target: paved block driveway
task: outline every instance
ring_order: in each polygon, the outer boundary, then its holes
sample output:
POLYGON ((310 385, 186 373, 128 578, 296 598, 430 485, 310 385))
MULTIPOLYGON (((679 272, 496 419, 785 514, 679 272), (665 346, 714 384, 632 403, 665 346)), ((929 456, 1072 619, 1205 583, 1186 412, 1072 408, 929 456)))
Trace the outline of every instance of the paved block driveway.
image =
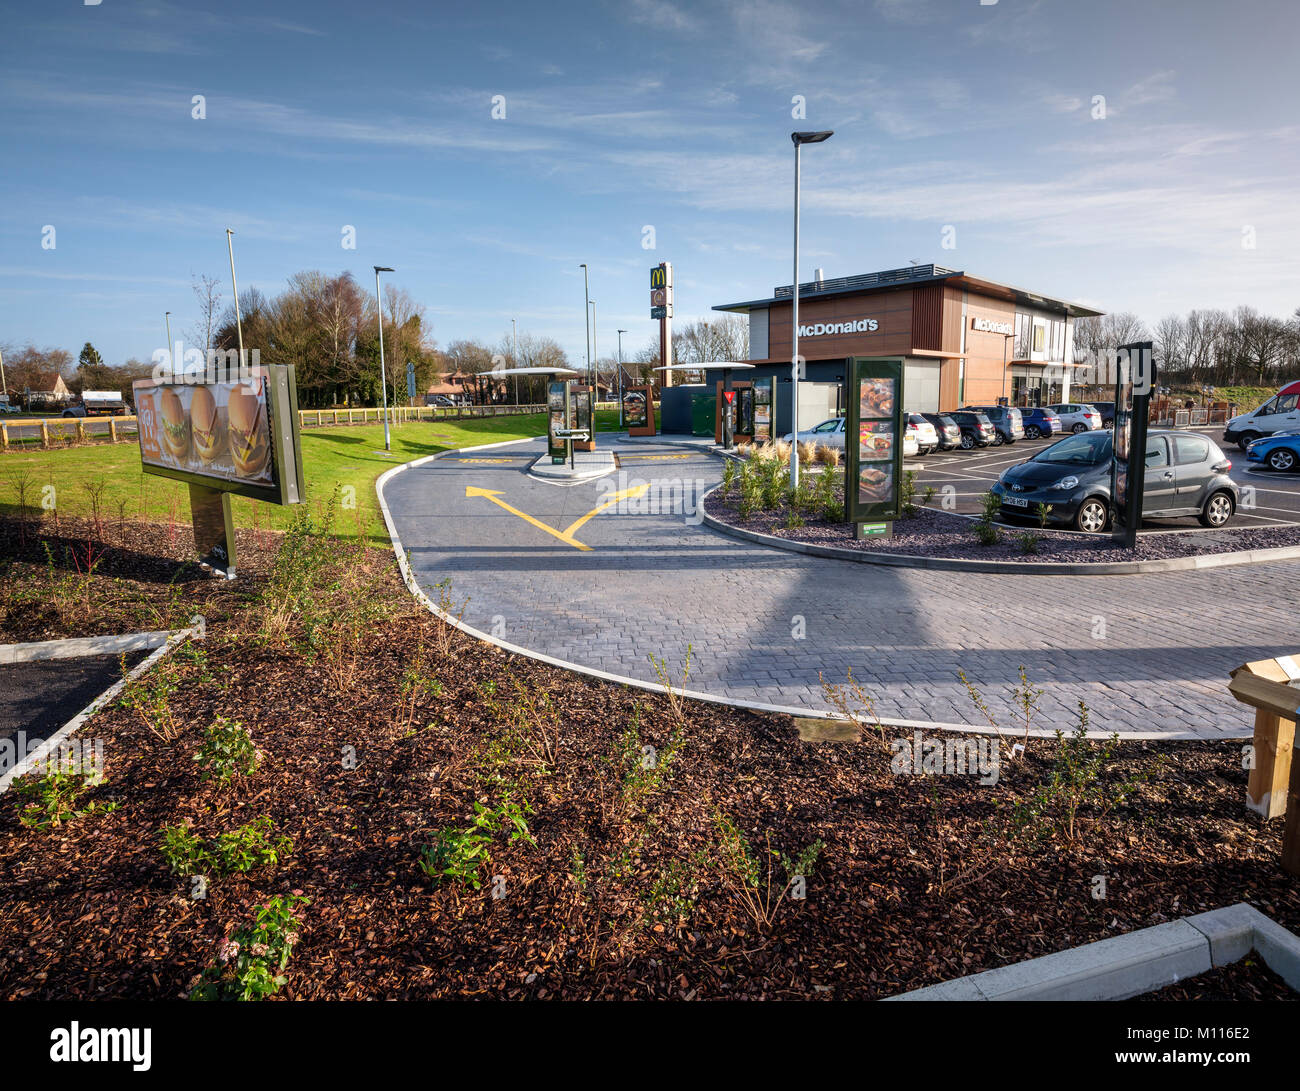
POLYGON ((1016 711, 1008 701, 1021 663, 1044 691, 1042 726, 1072 728, 1079 699, 1091 709, 1093 731, 1148 732, 1216 737, 1249 735, 1253 719, 1226 693, 1227 671, 1245 661, 1300 651, 1295 562, 1181 573, 1096 577, 1016 576, 928 572, 801 556, 740 542, 690 522, 686 514, 650 511, 652 497, 668 508, 680 494, 672 482, 688 481, 686 506, 720 479, 720 462, 702 451, 601 438, 621 459, 620 475, 566 488, 528 478, 526 468, 543 449, 538 441, 447 457, 398 473, 383 491, 418 579, 427 590, 447 578, 468 624, 520 646, 584 666, 654 681, 649 655, 664 656, 679 670, 688 643, 694 649, 689 688, 788 706, 826 708, 817 673, 842 681, 848 669, 869 688, 881 717, 960 724, 984 723, 957 676, 959 668, 982 690, 1003 725, 1014 726, 1016 711), (612 491, 650 489, 592 515, 612 491))

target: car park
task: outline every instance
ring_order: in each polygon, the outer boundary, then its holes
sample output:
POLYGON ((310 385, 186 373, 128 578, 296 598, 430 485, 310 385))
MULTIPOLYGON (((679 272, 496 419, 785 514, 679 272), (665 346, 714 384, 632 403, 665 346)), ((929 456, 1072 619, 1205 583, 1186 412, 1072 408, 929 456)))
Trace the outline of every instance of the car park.
POLYGON ((1079 433, 1091 430, 1098 430, 1103 427, 1102 416, 1093 405, 1080 403, 1062 403, 1046 407, 1058 415, 1061 419, 1063 431, 1079 433))
POLYGON ((1300 432, 1286 432, 1256 440, 1249 445, 1246 452, 1248 462, 1267 464, 1271 469, 1282 472, 1289 472, 1300 469, 1300 432))
POLYGON ((995 442, 996 431, 991 421, 981 412, 960 410, 947 414, 959 427, 961 433, 960 446, 967 450, 977 447, 985 447, 995 442))
POLYGON ((1300 426, 1300 382, 1293 382, 1282 387, 1276 395, 1252 411, 1232 417, 1226 422, 1223 439, 1225 443, 1236 443, 1244 453, 1256 440, 1300 426))
MULTIPOLYGON (((1000 500, 1003 515, 1035 518, 1046 508, 1046 523, 1068 526, 1080 531, 1102 532, 1111 519, 1111 475, 1113 436, 1106 432, 1068 435, 1026 461, 1003 472, 991 490, 1000 500)), ((1167 518, 1195 515, 1206 527, 1221 527, 1231 519, 1237 508, 1240 490, 1228 475, 1231 463, 1211 438, 1197 433, 1160 430, 1148 434, 1143 505, 1144 517, 1167 518)))
POLYGON ((983 414, 992 424, 995 430, 994 444, 999 446, 1013 443, 1025 436, 1022 419, 1019 409, 1006 406, 968 406, 962 408, 983 414))
POLYGON ((1035 439, 1045 436, 1053 436, 1063 431, 1063 426, 1059 416, 1049 409, 1041 407, 1022 407, 1020 410, 1025 437, 1031 439, 1035 439))
POLYGON ((918 454, 923 455, 931 453, 940 448, 939 437, 934 425, 921 414, 917 413, 907 413, 906 430, 913 432, 918 445, 918 454))
POLYGON ((950 415, 937 413, 926 413, 921 414, 935 429, 938 442, 938 450, 943 451, 950 450, 961 446, 961 428, 950 415))

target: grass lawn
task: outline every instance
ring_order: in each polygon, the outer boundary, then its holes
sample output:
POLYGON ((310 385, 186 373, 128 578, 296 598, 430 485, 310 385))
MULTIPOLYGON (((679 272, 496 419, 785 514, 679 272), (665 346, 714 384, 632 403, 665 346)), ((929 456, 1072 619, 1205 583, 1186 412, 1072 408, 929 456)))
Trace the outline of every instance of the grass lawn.
MULTIPOLYGON (((374 480, 390 467, 443 450, 543 435, 547 427, 544 414, 404 423, 392 427, 392 453, 385 454, 381 424, 302 429, 302 443, 308 503, 327 501, 336 486, 355 488, 356 511, 346 511, 340 532, 362 535, 380 545, 388 541, 374 490, 374 480)), ((53 500, 60 515, 92 516, 92 491, 103 483, 100 511, 105 520, 141 519, 189 523, 188 488, 185 484, 142 472, 138 446, 134 443, 94 443, 62 449, 13 451, 0 456, 0 510, 17 512, 24 481, 28 509, 42 506, 47 486, 54 485, 53 500)), ((292 510, 235 496, 234 505, 237 527, 285 527, 292 510)), ((597 431, 617 429, 617 410, 597 411, 597 431)))

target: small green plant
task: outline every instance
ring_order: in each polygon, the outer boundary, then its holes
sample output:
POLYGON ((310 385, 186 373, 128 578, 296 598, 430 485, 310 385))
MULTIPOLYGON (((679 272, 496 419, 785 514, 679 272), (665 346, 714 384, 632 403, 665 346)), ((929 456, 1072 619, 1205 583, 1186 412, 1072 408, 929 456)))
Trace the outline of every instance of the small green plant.
POLYGON ((744 835, 730 818, 719 811, 714 816, 718 852, 714 862, 724 883, 756 926, 764 932, 772 927, 787 899, 803 900, 805 880, 812 873, 825 843, 819 838, 792 858, 772 848, 770 831, 764 835, 764 850, 761 858, 755 855, 744 835), (775 877, 778 864, 784 873, 784 880, 775 877))
POLYGON ((205 731, 203 743, 194 755, 194 760, 199 766, 201 778, 206 781, 214 779, 224 784, 239 776, 250 776, 258 765, 260 755, 248 731, 239 723, 232 722, 227 717, 219 717, 205 731))
POLYGON ((853 677, 851 667, 847 672, 847 683, 843 686, 827 682, 819 671, 819 682, 828 703, 846 720, 853 724, 861 736, 870 726, 877 731, 882 744, 886 743, 886 730, 876 710, 874 700, 858 680, 853 677))
POLYGON ((1015 537, 1015 541, 1021 553, 1027 555, 1036 553, 1041 536, 1032 531, 1025 531, 1018 533, 1015 537))
POLYGON ((249 872, 263 866, 274 865, 293 851, 293 840, 287 836, 275 834, 275 823, 268 815, 260 817, 234 830, 219 834, 209 846, 195 835, 187 822, 160 830, 160 849, 164 860, 174 873, 185 876, 202 873, 221 875, 249 872))
POLYGON ((797 509, 792 507, 787 513, 783 522, 784 529, 796 529, 805 526, 805 520, 803 516, 797 509))
POLYGON ((224 1000, 252 1001, 262 999, 279 991, 287 980, 283 972, 299 939, 302 923, 297 911, 311 903, 296 890, 293 894, 274 897, 256 910, 252 926, 237 931, 233 936, 218 942, 215 963, 206 970, 191 992, 190 999, 203 1001, 224 1000))
POLYGON ((97 782, 97 778, 60 769, 43 774, 30 774, 14 781, 13 788, 18 798, 23 801, 19 813, 19 822, 27 828, 43 830, 59 827, 72 820, 95 812, 112 812, 118 804, 93 802, 83 807, 78 805, 82 796, 97 782))
POLYGON ((988 546, 998 543, 1001 537, 999 529, 994 522, 1000 511, 1001 501, 997 495, 988 490, 981 497, 981 515, 973 524, 973 528, 977 541, 984 546, 988 546))
POLYGON ((900 480, 899 491, 899 497, 904 518, 914 518, 920 510, 915 502, 916 482, 916 471, 909 470, 904 472, 900 480))
MULTIPOLYGON (((180 686, 173 672, 162 667, 157 667, 140 676, 125 682, 119 702, 120 706, 135 713, 142 724, 157 737, 165 742, 174 742, 183 729, 172 714, 171 699, 180 686)), ((121 668, 124 678, 130 674, 124 653, 121 659, 121 668)))
MULTIPOLYGON (((653 879, 642 901, 645 916, 650 922, 672 926, 682 921, 689 921, 695 910, 696 869, 690 861, 672 860, 653 879)), ((702 857, 698 854, 694 862, 697 866, 702 857)))
POLYGON ((1068 735, 1058 729, 1056 734, 1060 747, 1049 778, 1013 808, 1012 819, 1014 826, 1039 834, 1056 837, 1068 844, 1073 844, 1081 833, 1083 811, 1088 813, 1092 822, 1098 821, 1126 802, 1155 772, 1159 763, 1150 764, 1136 775, 1108 782, 1105 774, 1119 744, 1118 734, 1114 733, 1099 747, 1088 738, 1089 712, 1085 703, 1080 699, 1077 727, 1068 735))
POLYGON ((585 856, 579 845, 575 843, 571 848, 570 874, 580 893, 585 895, 589 882, 585 856))
POLYGON ((498 806, 492 808, 478 801, 474 803, 471 824, 467 829, 449 827, 437 832, 433 843, 422 848, 418 866, 423 873, 436 881, 447 879, 478 889, 482 886, 481 872, 491 861, 490 844, 493 835, 504 833, 508 843, 522 842, 536 847, 527 823, 527 817, 535 812, 526 799, 516 802, 507 791, 498 806))
POLYGON ((724 461, 721 491, 724 496, 730 494, 732 490, 736 480, 739 464, 733 459, 727 457, 724 461))
POLYGON ((671 711, 677 723, 681 725, 685 724, 685 702, 684 691, 689 679, 692 661, 693 645, 688 643, 686 649, 680 689, 675 683, 668 668, 666 657, 662 659, 649 655, 652 666, 668 699, 671 711))
POLYGON ((825 521, 833 523, 842 523, 845 519, 845 511, 843 502, 839 500, 834 500, 827 503, 824 507, 822 513, 825 521))

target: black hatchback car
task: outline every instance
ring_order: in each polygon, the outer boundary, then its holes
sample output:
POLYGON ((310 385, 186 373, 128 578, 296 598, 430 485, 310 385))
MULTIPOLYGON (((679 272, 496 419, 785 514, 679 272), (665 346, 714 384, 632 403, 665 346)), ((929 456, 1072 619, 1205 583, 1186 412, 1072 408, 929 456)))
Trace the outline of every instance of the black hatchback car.
POLYGON ((971 449, 975 447, 984 447, 996 442, 996 431, 991 421, 983 413, 965 410, 958 410, 947 414, 960 428, 960 446, 964 449, 971 449))
MULTIPOLYGON (((1040 503, 1051 508, 1046 522, 1091 532, 1102 532, 1111 521, 1111 472, 1113 433, 1093 431, 1071 435, 1042 450, 1029 460, 1006 470, 990 490, 1001 499, 1001 514, 1037 517, 1040 503)), ((1207 527, 1222 527, 1235 513, 1239 497, 1238 485, 1226 474, 1232 465, 1216 444, 1203 434, 1160 430, 1148 434, 1143 507, 1145 517, 1164 518, 1194 515, 1207 527)))
POLYGON ((965 408, 985 415, 995 428, 995 445, 1012 444, 1025 436, 1022 416, 1019 408, 1004 406, 972 406, 965 408))

